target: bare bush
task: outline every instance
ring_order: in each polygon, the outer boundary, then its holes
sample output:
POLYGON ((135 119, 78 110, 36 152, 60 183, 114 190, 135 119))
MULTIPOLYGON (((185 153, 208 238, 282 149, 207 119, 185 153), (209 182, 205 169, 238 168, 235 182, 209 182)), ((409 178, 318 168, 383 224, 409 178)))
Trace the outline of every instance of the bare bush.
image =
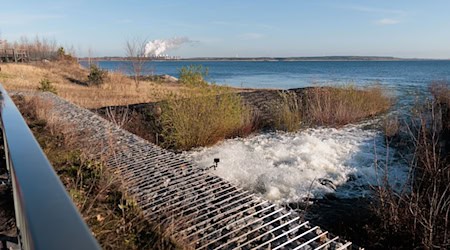
POLYGON ((440 91, 436 91, 436 84, 430 88, 434 98, 416 108, 414 116, 404 126, 407 133, 405 144, 413 154, 410 164, 411 169, 410 184, 409 188, 403 192, 399 193, 386 182, 377 191, 377 205, 374 210, 381 221, 384 230, 403 244, 403 246, 418 247, 426 249, 433 249, 438 248, 445 249, 450 246, 450 157, 447 152, 445 132, 447 128, 443 125, 448 123, 448 103, 442 101, 450 98, 449 87, 438 86, 440 91))
POLYGON ((19 49, 26 50, 30 59, 38 61, 46 59, 49 60, 53 60, 58 59, 58 55, 57 51, 58 47, 56 40, 43 37, 36 36, 33 41, 27 38, 29 37, 24 36, 20 38, 20 40, 15 42, 13 45, 14 48, 19 49))
POLYGON ((138 86, 141 78, 144 67, 145 62, 147 61, 145 55, 145 47, 147 43, 147 39, 137 38, 137 37, 132 39, 128 39, 125 44, 125 49, 126 55, 131 62, 132 70, 136 86, 138 86))

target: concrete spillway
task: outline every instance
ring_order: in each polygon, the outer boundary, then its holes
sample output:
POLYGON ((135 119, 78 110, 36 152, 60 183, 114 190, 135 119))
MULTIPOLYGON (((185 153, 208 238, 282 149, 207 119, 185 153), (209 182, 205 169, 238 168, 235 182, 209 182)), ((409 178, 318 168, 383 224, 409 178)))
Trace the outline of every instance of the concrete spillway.
POLYGON ((53 103, 52 113, 61 121, 71 124, 84 143, 89 144, 94 150, 94 157, 100 158, 122 178, 127 191, 135 200, 148 220, 164 227, 170 228, 170 235, 175 239, 181 239, 195 249, 351 249, 351 243, 333 236, 304 220, 295 213, 257 197, 245 190, 241 189, 214 175, 213 171, 199 167, 178 154, 172 153, 118 127, 90 111, 77 106, 49 93, 38 93, 41 97, 53 103))

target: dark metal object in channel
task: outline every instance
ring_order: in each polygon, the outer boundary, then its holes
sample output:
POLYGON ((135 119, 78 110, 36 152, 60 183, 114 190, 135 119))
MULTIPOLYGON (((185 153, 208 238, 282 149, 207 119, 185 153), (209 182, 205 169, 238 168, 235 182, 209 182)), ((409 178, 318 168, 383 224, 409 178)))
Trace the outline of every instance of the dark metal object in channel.
POLYGON ((4 88, 0 85, 0 121, 3 134, 7 167, 11 178, 19 243, 20 249, 44 249, 49 250, 58 249, 100 249, 99 245, 72 202, 55 172, 15 105, 4 88))

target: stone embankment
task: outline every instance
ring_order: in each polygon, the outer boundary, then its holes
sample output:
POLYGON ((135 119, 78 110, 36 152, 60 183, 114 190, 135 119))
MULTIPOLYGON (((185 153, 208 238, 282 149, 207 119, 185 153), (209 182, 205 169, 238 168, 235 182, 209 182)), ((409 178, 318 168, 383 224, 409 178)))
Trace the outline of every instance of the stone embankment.
MULTIPOLYGON (((163 228, 170 229, 169 235, 175 239, 182 240, 196 249, 351 249, 351 243, 332 236, 328 233, 302 219, 299 215, 276 204, 271 203, 227 182, 214 174, 214 170, 200 168, 180 155, 163 149, 109 122, 91 111, 81 108, 50 93, 38 93, 53 104, 52 114, 62 121, 72 125, 74 131, 81 135, 81 143, 88 145, 94 150, 93 156, 104 161, 116 173, 122 178, 126 189, 135 200, 147 219, 163 228)), ((272 99, 276 92, 262 90, 261 94, 245 94, 254 102, 260 103, 262 113, 267 110, 264 102, 272 99)))

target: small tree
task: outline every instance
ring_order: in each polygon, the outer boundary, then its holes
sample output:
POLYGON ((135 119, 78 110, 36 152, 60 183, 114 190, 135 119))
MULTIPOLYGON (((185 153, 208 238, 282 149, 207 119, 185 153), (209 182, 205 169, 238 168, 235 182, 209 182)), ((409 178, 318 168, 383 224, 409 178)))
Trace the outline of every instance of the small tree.
POLYGON ((97 65, 93 64, 90 67, 90 72, 88 76, 88 85, 92 85, 97 86, 103 84, 105 79, 107 76, 107 71, 105 70, 100 69, 97 65))
POLYGON ((125 48, 126 55, 131 62, 132 71, 133 71, 134 80, 137 87, 139 84, 140 78, 142 75, 142 73, 146 59, 145 52, 145 47, 147 43, 147 39, 135 38, 134 39, 130 39, 126 41, 125 48))
POLYGON ((44 78, 39 82, 40 86, 38 88, 39 91, 47 92, 51 92, 52 93, 57 94, 57 90, 55 86, 53 86, 51 82, 48 78, 44 78))
POLYGON ((61 48, 58 48, 57 53, 57 55, 59 59, 63 59, 65 57, 66 53, 63 47, 59 47, 61 48))

